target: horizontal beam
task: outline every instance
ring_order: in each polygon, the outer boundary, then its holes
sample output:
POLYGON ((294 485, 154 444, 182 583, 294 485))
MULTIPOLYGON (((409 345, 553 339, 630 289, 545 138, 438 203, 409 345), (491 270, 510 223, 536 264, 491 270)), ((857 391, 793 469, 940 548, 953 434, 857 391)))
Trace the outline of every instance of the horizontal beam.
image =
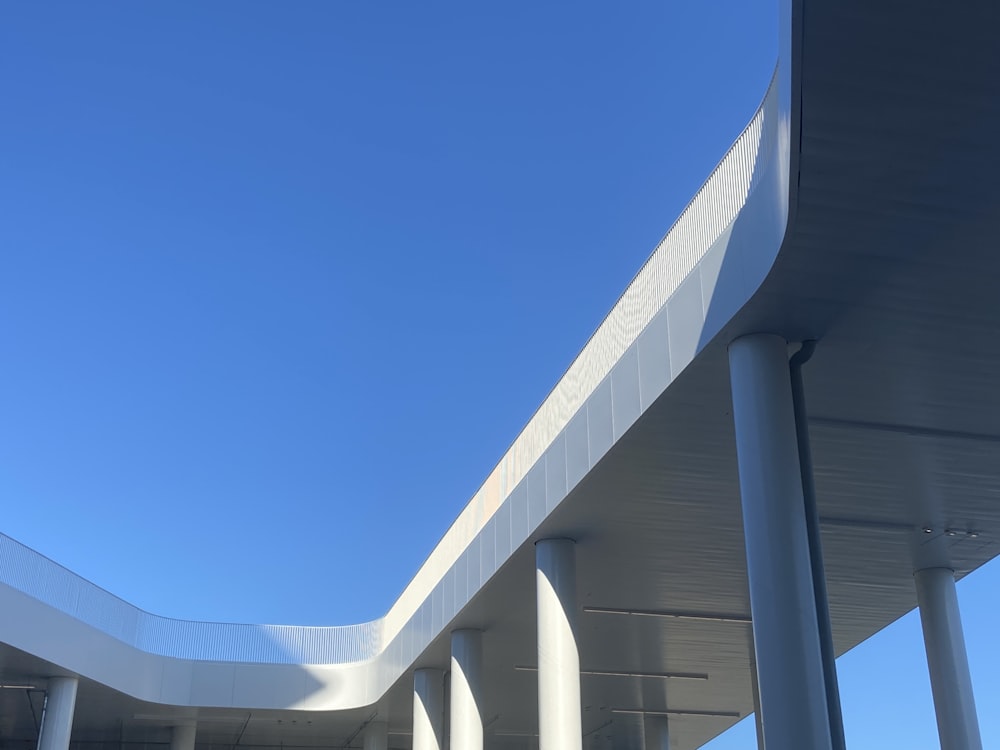
POLYGON ((732 614, 658 610, 609 608, 599 607, 584 607, 583 612, 588 613, 635 616, 642 617, 652 617, 684 620, 752 624, 751 616, 732 614))
POLYGON ((738 712, 728 711, 699 710, 671 709, 648 710, 642 709, 620 708, 611 708, 612 713, 651 716, 694 716, 728 718, 742 718, 742 714, 738 712))
POLYGON ((811 416, 808 420, 810 425, 826 428, 863 430, 922 437, 984 442, 1000 443, 1000 435, 996 434, 942 429, 922 426, 865 421, 826 417, 811 416))
MULTIPOLYGON (((673 672, 651 672, 604 670, 588 670, 580 669, 580 675, 635 678, 668 679, 707 680, 709 675, 705 673, 673 672)), ((515 671, 537 672, 537 666, 515 665, 515 671)))

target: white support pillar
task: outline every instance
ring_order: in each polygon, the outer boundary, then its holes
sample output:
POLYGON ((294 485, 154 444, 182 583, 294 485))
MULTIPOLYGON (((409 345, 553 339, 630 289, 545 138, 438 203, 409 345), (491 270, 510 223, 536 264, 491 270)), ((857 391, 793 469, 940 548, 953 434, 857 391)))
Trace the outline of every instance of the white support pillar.
POLYGON ((954 572, 950 568, 934 567, 917 570, 914 575, 939 735, 941 750, 983 750, 956 590, 954 572))
POLYGON ((196 738, 196 725, 193 721, 188 723, 178 724, 173 726, 171 735, 170 750, 194 750, 196 738))
POLYGON ((414 680, 413 729, 412 750, 444 750, 444 674, 442 670, 425 668, 415 670, 414 680))
POLYGON ((643 718, 643 746, 644 750, 670 750, 669 735, 669 721, 667 716, 646 714, 643 718))
POLYGON ((569 539, 549 539, 536 542, 536 572, 539 722, 539 750, 582 750, 582 716, 580 690, 580 665, 576 634, 576 607, 575 542, 569 539))
POLYGON ((371 721, 365 729, 363 739, 363 750, 388 750, 388 726, 386 722, 382 721, 371 721))
POLYGON ((46 694, 44 713, 37 750, 68 750, 73 722, 78 685, 78 680, 74 677, 54 677, 49 679, 46 694))
POLYGON ((460 629, 451 633, 450 750, 483 750, 482 659, 482 634, 480 630, 460 629))
POLYGON ((733 408, 757 670, 764 738, 768 750, 829 750, 832 746, 811 570, 786 341, 776 335, 756 334, 736 339, 729 346, 733 408))

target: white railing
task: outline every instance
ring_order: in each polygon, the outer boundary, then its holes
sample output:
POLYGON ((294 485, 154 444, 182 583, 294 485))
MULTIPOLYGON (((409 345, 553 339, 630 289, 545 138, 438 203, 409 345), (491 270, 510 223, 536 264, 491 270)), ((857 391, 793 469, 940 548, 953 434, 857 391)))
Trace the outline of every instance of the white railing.
POLYGON ((323 627, 260 625, 187 621, 158 616, 135 607, 6 535, 0 534, 0 582, 36 599, 142 651, 158 655, 194 660, 281 664, 342 664, 370 659, 380 651, 381 621, 345 626, 323 627))
POLYGON ((158 655, 194 660, 286 664, 343 664, 371 659, 400 633, 452 566, 615 365, 739 213, 758 184, 764 167, 770 163, 777 147, 779 109, 777 72, 758 111, 692 200, 670 228, 622 296, 456 520, 384 618, 359 625, 325 627, 251 625, 173 620, 140 610, 5 535, 0 534, 0 581, 143 651, 158 655))
POLYGON ((384 636, 389 642, 401 629, 514 488, 518 485, 658 312, 734 220, 760 182, 761 176, 776 152, 779 128, 778 69, 755 115, 664 236, 620 298, 535 413, 422 566, 385 618, 384 636))

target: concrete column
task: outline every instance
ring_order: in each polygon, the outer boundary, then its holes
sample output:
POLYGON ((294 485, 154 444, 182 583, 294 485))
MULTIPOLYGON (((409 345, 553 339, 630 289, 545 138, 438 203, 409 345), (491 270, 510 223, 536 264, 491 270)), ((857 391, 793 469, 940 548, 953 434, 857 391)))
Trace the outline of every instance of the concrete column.
POLYGON ((935 567, 918 570, 914 575, 939 735, 941 750, 983 750, 956 591, 954 573, 950 568, 935 567))
POLYGON ((444 674, 441 669, 416 669, 414 676, 413 733, 412 744, 413 750, 444 750, 444 674))
POLYGON ((576 634, 576 608, 575 543, 569 539, 549 539, 536 542, 536 572, 539 724, 539 750, 582 750, 582 718, 580 688, 580 665, 576 634))
POLYGON ((828 750, 832 747, 804 508, 786 341, 777 335, 757 334, 736 339, 729 346, 733 408, 757 670, 764 738, 768 750, 828 750))
POLYGON ((68 750, 73 722, 78 685, 78 680, 74 677, 53 677, 48 680, 43 718, 39 737, 38 750, 68 750))
POLYGON ((670 750, 668 716, 646 715, 643 718, 643 746, 644 750, 670 750))
POLYGON ((194 750, 196 737, 196 725, 193 721, 188 723, 180 724, 172 726, 170 750, 194 750))
POLYGON ((450 750, 483 750, 482 659, 482 631, 461 628, 451 633, 450 750))
POLYGON ((363 750, 388 750, 388 727, 386 722, 382 721, 371 721, 365 729, 363 740, 363 750))

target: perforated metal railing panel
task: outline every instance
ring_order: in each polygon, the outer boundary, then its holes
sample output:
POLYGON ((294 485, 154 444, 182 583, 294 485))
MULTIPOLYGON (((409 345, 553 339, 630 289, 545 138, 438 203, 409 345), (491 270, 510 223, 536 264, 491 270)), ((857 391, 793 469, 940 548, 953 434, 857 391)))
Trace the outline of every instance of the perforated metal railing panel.
POLYGON ((776 74, 757 113, 668 231, 629 286, 460 515, 385 618, 356 625, 325 627, 236 624, 177 620, 151 614, 124 601, 7 536, 0 534, 0 581, 144 652, 183 659, 278 664, 341 664, 366 660, 378 655, 384 641, 392 640, 418 611, 446 573, 510 493, 518 485, 645 328, 737 216, 759 183, 761 167, 769 162, 777 146, 778 91, 776 74))
POLYGON ((0 581, 113 637, 145 652, 182 659, 277 664, 338 664, 367 660, 379 653, 381 620, 355 625, 323 627, 242 624, 177 620, 156 615, 135 607, 6 535, 0 534, 0 581))

